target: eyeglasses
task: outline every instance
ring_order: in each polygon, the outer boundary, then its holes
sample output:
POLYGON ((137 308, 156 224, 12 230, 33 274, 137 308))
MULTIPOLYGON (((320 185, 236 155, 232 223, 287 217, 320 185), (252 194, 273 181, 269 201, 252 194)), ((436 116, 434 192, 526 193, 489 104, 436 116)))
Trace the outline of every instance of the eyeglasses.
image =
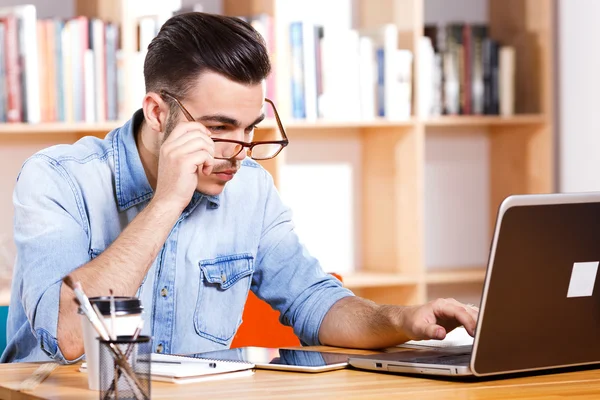
MULTIPOLYGON (((221 156, 214 156, 215 159, 229 160, 237 156, 247 147, 247 156, 255 160, 267 160, 276 157, 289 143, 288 139, 275 106, 270 99, 264 98, 265 102, 271 105, 276 122, 283 139, 275 141, 268 141, 246 142, 228 139, 212 138, 215 145, 215 152, 221 156)), ((176 97, 161 89, 160 96, 172 99, 176 103, 186 117, 191 123, 196 121, 183 105, 176 97)))

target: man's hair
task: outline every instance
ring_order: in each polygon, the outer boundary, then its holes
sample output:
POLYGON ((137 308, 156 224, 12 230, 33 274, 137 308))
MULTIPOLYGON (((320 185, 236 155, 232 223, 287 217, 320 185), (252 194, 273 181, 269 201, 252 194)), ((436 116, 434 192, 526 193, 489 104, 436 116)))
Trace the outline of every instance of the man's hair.
POLYGON ((268 52, 263 38, 250 24, 238 18, 197 12, 192 12, 175 16, 166 21, 149 46, 144 65, 144 74, 146 91, 158 92, 163 89, 182 99, 186 98, 200 74, 207 71, 218 73, 238 83, 255 85, 259 83, 268 76, 271 68, 268 52))

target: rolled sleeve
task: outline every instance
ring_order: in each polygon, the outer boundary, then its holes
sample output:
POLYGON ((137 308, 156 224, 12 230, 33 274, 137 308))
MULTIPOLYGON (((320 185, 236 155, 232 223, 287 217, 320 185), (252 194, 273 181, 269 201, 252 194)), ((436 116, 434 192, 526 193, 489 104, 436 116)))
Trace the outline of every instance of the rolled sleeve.
POLYGON ((322 321, 332 305, 344 297, 353 296, 351 291, 343 287, 339 280, 324 272, 318 260, 311 256, 296 235, 289 208, 284 205, 274 187, 272 180, 269 175, 266 181, 268 197, 267 195, 263 229, 257 256, 257 267, 253 277, 252 290, 258 297, 268 302, 272 307, 280 312, 280 320, 283 324, 291 326, 296 334, 305 345, 319 345, 319 331, 322 321))
POLYGON ((30 332, 34 335, 41 350, 51 358, 62 363, 67 362, 58 347, 57 333, 60 293, 63 278, 75 269, 89 261, 89 243, 82 204, 78 199, 76 189, 66 172, 59 164, 45 156, 39 155, 28 160, 20 173, 14 193, 15 221, 14 236, 17 249, 17 258, 13 288, 19 291, 20 304, 10 306, 23 311, 24 319, 16 313, 15 320, 8 322, 15 334, 19 333, 24 334, 23 325, 29 324, 30 332))

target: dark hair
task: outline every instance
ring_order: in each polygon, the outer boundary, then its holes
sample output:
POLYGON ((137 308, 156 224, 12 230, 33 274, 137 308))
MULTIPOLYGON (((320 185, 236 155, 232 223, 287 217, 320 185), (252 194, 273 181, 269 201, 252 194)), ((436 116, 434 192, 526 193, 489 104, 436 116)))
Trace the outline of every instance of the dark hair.
POLYGON ((165 90, 181 98, 185 98, 200 73, 207 71, 216 72, 236 82, 246 84, 257 84, 267 77, 271 68, 268 52, 263 38, 250 24, 238 18, 197 12, 192 12, 175 16, 166 21, 155 38, 149 44, 144 66, 146 92, 165 90))

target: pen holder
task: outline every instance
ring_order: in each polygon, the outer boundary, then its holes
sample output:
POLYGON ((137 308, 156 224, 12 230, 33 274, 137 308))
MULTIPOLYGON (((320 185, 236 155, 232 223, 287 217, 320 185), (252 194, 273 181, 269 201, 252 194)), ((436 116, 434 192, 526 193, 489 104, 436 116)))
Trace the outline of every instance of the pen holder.
POLYGON ((99 373, 100 399, 117 399, 122 400, 126 399, 141 400, 150 399, 151 385, 151 342, 149 336, 140 336, 136 338, 129 336, 118 336, 116 340, 103 340, 99 338, 99 373), (118 357, 119 351, 122 357, 118 357))

